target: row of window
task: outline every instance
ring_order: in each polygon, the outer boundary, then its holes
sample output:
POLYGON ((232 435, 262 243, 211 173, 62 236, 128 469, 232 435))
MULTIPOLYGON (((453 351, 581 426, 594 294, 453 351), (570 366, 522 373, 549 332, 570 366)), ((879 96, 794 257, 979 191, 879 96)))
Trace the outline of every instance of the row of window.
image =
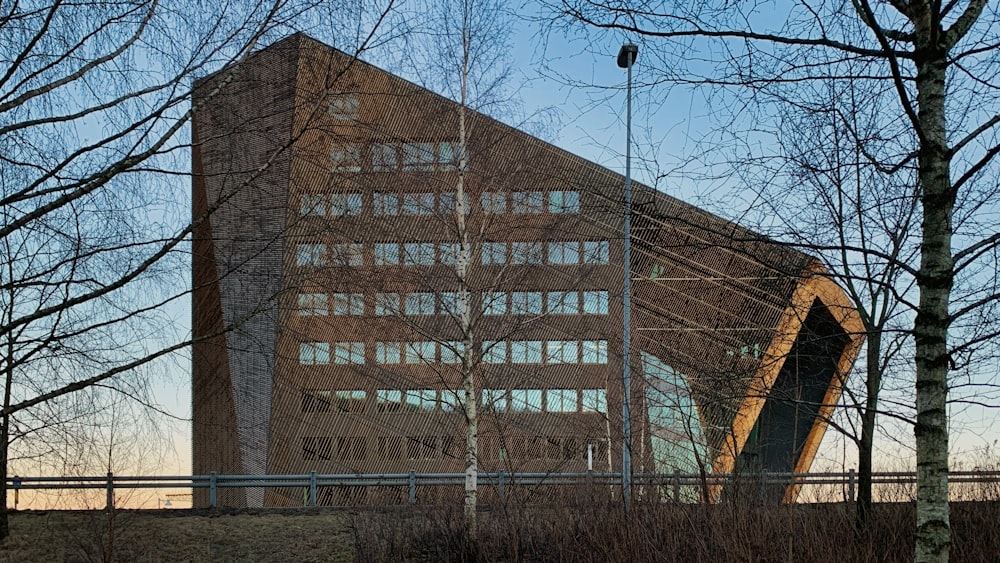
MULTIPOLYGON (((371 453, 379 459, 392 458, 398 456, 411 460, 462 459, 464 450, 464 442, 461 437, 448 435, 418 435, 402 437, 380 437, 376 439, 360 437, 303 437, 302 442, 302 460, 307 461, 356 461, 368 459, 370 440, 373 447, 371 453)), ((603 440, 587 440, 581 437, 566 437, 537 436, 504 441, 486 439, 481 451, 488 456, 494 452, 500 460, 534 460, 563 461, 587 459, 588 445, 592 446, 592 454, 595 459, 604 459, 607 455, 607 442, 603 440)))
MULTIPOLYGON (((607 340, 524 340, 520 341, 483 341, 482 346, 482 362, 490 364, 607 364, 607 340)), ((374 348, 374 363, 385 365, 406 364, 426 364, 438 362, 448 364, 460 364, 465 344, 459 340, 440 343, 431 341, 412 342, 376 342, 374 348)), ((301 365, 351 364, 358 365, 365 364, 365 342, 306 342, 300 343, 299 360, 301 365)))
POLYGON ((514 264, 541 264, 546 263, 554 265, 607 264, 609 259, 609 241, 528 241, 526 242, 482 242, 481 261, 483 265, 514 264))
MULTIPOLYGON (((609 241, 560 241, 482 242, 481 261, 482 265, 535 265, 548 264, 552 265, 609 264, 609 241)), ((407 242, 403 243, 377 243, 373 245, 372 264, 377 265, 429 266, 437 264, 454 265, 459 255, 460 245, 453 243, 423 242, 407 242)), ((360 243, 321 244, 309 243, 296 245, 296 266, 322 267, 331 265, 344 266, 360 266, 364 264, 365 246, 360 243)))
MULTIPOLYGON (((508 292, 484 292, 481 296, 482 310, 485 315, 528 314, 541 314, 546 313, 558 315, 593 314, 608 314, 608 292, 599 290, 590 291, 508 292)), ((375 315, 409 315, 459 314, 461 294, 455 292, 416 292, 408 294, 375 293, 374 311, 375 315)), ((365 299, 362 293, 303 293, 298 296, 298 314, 305 316, 325 316, 331 314, 339 316, 359 316, 365 314, 365 299)))
MULTIPOLYGON (((538 214, 546 211, 559 214, 576 213, 580 211, 580 194, 576 191, 534 191, 524 192, 486 192, 481 194, 480 201, 483 212, 489 214, 513 213, 526 214, 538 214)), ((373 214, 385 216, 446 214, 456 212, 456 192, 430 193, 383 193, 377 192, 372 195, 373 214)), ((363 193, 340 193, 324 194, 303 194, 300 200, 300 213, 304 216, 326 216, 339 217, 361 215, 363 207, 363 193)), ((466 194, 464 207, 466 214, 472 210, 466 194)))
MULTIPOLYGON (((458 148, 457 143, 446 141, 441 142, 397 142, 377 143, 371 146, 371 170, 376 171, 450 171, 457 170, 457 156, 458 148)), ((361 146, 356 144, 337 144, 331 148, 331 166, 334 171, 355 173, 362 171, 364 159, 361 146)))
MULTIPOLYGON (((572 413, 607 413, 607 395, 605 389, 504 389, 484 388, 480 395, 480 404, 497 412, 572 413)), ((460 412, 465 402, 465 392, 460 390, 413 389, 405 390, 381 389, 375 393, 375 409, 380 412, 460 412)), ((302 393, 302 411, 306 413, 349 412, 364 412, 368 407, 368 393, 363 390, 310 390, 302 393)))

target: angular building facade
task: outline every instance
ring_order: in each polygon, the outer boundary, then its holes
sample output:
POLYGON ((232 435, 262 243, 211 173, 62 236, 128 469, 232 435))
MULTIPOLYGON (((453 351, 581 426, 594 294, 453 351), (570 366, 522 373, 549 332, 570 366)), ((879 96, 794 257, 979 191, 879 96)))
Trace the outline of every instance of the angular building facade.
MULTIPOLYGON (((591 458, 595 471, 619 471, 622 451, 622 389, 623 177, 475 112, 465 111, 464 169, 458 105, 298 33, 196 83, 193 105, 194 299, 193 401, 195 474, 463 472, 468 400, 478 405, 480 468, 487 471, 581 471, 591 458), (461 376, 474 373, 475 397, 465 397, 461 376)), ((632 448, 635 472, 808 470, 862 338, 855 310, 814 259, 657 191, 636 184, 633 191, 632 448)), ((236 506, 301 503, 301 494, 228 491, 219 501, 236 506)), ((331 492, 320 502, 343 502, 331 492)))

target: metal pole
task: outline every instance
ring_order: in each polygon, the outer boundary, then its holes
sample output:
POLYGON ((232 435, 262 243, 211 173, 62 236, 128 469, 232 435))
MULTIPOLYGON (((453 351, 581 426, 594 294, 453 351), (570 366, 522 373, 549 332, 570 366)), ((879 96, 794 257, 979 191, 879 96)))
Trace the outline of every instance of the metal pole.
POLYGON ((627 68, 626 157, 624 192, 623 258, 624 266, 623 295, 623 426, 624 434, 622 476, 622 491, 625 510, 629 511, 631 504, 631 485, 632 475, 631 453, 632 439, 630 409, 631 391, 630 357, 631 349, 631 262, 631 177, 630 170, 631 142, 632 68, 639 48, 633 44, 624 44, 618 55, 618 66, 627 68))
POLYGON ((114 510, 115 499, 114 490, 113 473, 109 471, 107 474, 106 489, 106 510, 110 512, 114 510))

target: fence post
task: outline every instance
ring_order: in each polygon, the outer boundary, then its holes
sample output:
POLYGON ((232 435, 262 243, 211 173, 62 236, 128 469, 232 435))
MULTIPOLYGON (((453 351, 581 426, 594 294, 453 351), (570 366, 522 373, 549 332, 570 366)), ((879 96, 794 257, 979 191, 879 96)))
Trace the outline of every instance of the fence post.
POLYGON ((316 471, 312 471, 310 475, 309 494, 308 505, 311 507, 315 507, 317 504, 317 475, 316 471))
POLYGON ((681 474, 679 468, 675 468, 673 477, 672 481, 673 489, 673 498, 675 503, 680 503, 681 498, 680 491, 680 478, 681 474))
POLYGON ((409 502, 411 505, 416 503, 416 475, 415 470, 410 469, 409 478, 409 502))
POLYGON ((855 470, 856 469, 852 468, 849 470, 848 481, 848 502, 854 502, 855 498, 855 481, 856 477, 855 470))
POLYGON ((217 473, 213 471, 210 475, 209 484, 209 506, 213 508, 217 507, 217 473))
POLYGON ((107 474, 106 489, 106 510, 110 512, 114 509, 114 504, 115 500, 114 493, 113 474, 110 470, 107 474))
POLYGON ((505 473, 502 469, 498 476, 498 490, 499 496, 501 503, 505 503, 505 473))

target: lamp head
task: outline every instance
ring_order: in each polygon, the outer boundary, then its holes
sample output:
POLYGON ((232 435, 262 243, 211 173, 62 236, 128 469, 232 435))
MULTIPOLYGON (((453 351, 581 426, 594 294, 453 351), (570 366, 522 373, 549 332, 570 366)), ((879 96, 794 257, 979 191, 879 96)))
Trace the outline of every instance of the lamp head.
POLYGON ((634 65, 638 52, 638 46, 634 44, 629 43, 622 45, 617 57, 617 65, 621 68, 627 68, 632 65, 634 65))

